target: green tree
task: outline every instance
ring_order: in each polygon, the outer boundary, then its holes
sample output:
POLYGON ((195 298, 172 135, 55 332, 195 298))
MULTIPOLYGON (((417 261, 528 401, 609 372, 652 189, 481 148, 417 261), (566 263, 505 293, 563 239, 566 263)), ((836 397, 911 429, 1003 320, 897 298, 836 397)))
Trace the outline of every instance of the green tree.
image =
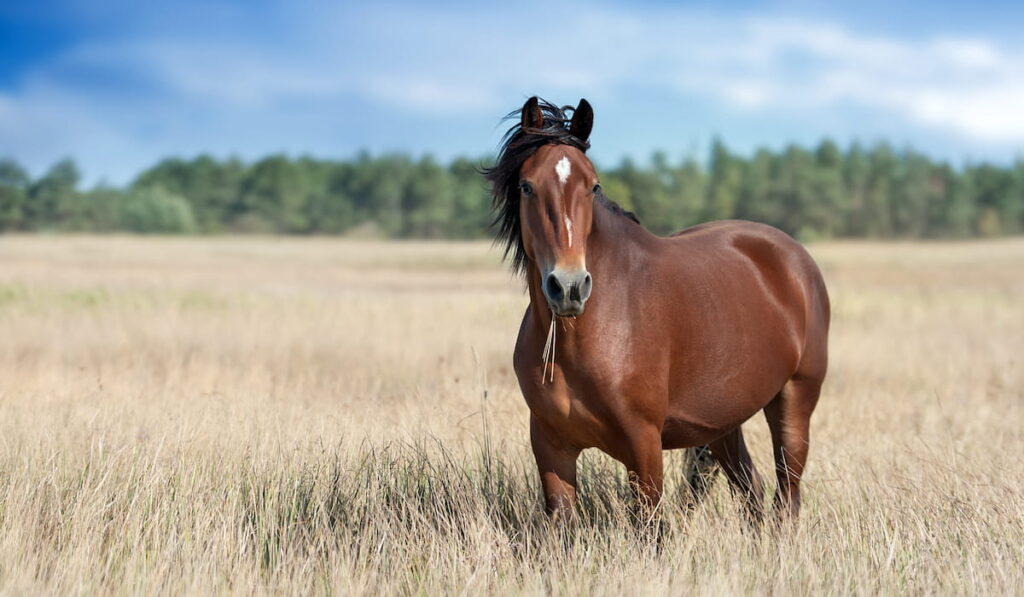
POLYGON ((402 236, 421 238, 441 238, 449 233, 449 226, 453 211, 453 186, 448 172, 434 161, 429 155, 418 162, 409 177, 402 201, 402 212, 404 216, 402 236))
POLYGON ((1013 228, 1015 232, 1020 232, 1024 231, 1024 158, 1018 158, 1014 164, 1013 173, 1013 183, 1010 194, 1005 203, 1008 209, 1007 214, 1009 218, 1015 213, 1017 217, 1013 228))
POLYGON ((745 169, 736 206, 736 217, 749 220, 772 224, 783 220, 784 208, 776 191, 776 178, 778 170, 777 160, 771 152, 763 148, 756 151, 745 169))
POLYGON ((649 170, 642 170, 636 167, 632 161, 627 158, 622 163, 618 169, 616 178, 621 181, 628 190, 629 199, 626 203, 634 208, 637 215, 647 228, 658 234, 668 234, 674 231, 674 223, 678 216, 676 211, 678 206, 674 205, 664 186, 659 182, 657 174, 649 170))
POLYGON ((189 201, 200 229, 205 232, 220 232, 243 213, 244 209, 240 204, 241 185, 246 171, 245 166, 235 157, 220 162, 208 155, 201 155, 190 161, 174 158, 163 160, 137 177, 132 186, 136 188, 159 186, 171 193, 182 197, 189 201))
POLYGON ((71 159, 63 159, 52 166, 45 175, 31 185, 25 212, 26 219, 29 225, 37 229, 60 228, 62 217, 68 216, 77 210, 77 186, 80 179, 78 168, 71 159))
POLYGON ((814 215, 812 205, 814 201, 814 161, 810 153, 795 145, 789 145, 779 161, 776 191, 778 195, 778 202, 782 208, 782 220, 772 223, 793 236, 812 237, 817 233, 814 221, 809 221, 809 216, 814 215))
POLYGON ((99 184, 85 194, 85 200, 89 207, 88 212, 88 221, 85 229, 97 232, 114 232, 122 229, 121 222, 121 212, 126 200, 126 192, 115 187, 104 184, 99 184))
POLYGON ((933 169, 933 188, 934 192, 929 201, 927 232, 928 236, 937 238, 942 237, 964 238, 972 234, 975 215, 973 200, 973 186, 969 175, 958 173, 947 164, 941 164, 933 169))
POLYGON ((814 153, 813 173, 810 183, 809 196, 805 198, 804 236, 830 238, 839 235, 843 226, 843 207, 847 203, 846 192, 843 182, 843 156, 837 145, 831 139, 825 139, 819 144, 814 153))
POLYGON ((30 180, 28 173, 15 161, 8 159, 0 159, 0 231, 4 231, 21 229, 25 224, 26 205, 30 180))
POLYGON ((860 144, 855 142, 851 146, 847 152, 842 168, 844 186, 846 190, 846 201, 842 210, 844 222, 841 231, 841 235, 858 237, 865 236, 869 228, 867 198, 871 175, 867 154, 860 144))
POLYGON ((405 156, 393 154, 373 159, 365 152, 360 154, 355 162, 349 193, 353 200, 356 223, 361 226, 374 225, 387 235, 400 236, 403 230, 403 218, 402 207, 406 186, 413 169, 411 161, 405 156))
POLYGON ((123 196, 122 204, 119 213, 119 222, 121 229, 141 233, 153 233, 182 234, 196 232, 196 223, 189 204, 184 198, 170 193, 160 187, 150 187, 135 190, 130 194, 123 196))
POLYGON ((1021 217, 1020 211, 1022 206, 1016 178, 1013 170, 988 164, 982 164, 968 168, 973 180, 978 214, 978 232, 987 236, 1019 232, 1018 223, 1021 217))
POLYGON ((865 236, 878 238, 893 236, 892 212, 890 205, 893 183, 896 173, 897 158, 889 145, 883 143, 874 147, 868 154, 869 173, 868 182, 864 197, 864 206, 865 236))
POLYGON ((342 234, 354 226, 354 212, 353 203, 348 193, 349 186, 352 175, 352 165, 347 163, 328 163, 320 164, 314 168, 310 165, 310 169, 315 169, 316 173, 310 175, 317 180, 313 186, 314 190, 307 200, 308 218, 311 232, 326 234, 342 234))
POLYGON ((893 232, 897 235, 906 237, 919 238, 927 235, 928 215, 928 207, 931 200, 932 188, 932 166, 929 160, 921 154, 907 150, 898 161, 889 199, 893 232))
POLYGON ((715 138, 712 143, 710 163, 707 209, 704 219, 726 219, 735 217, 737 203, 739 199, 743 173, 741 160, 732 154, 719 138, 715 138))
POLYGON ((243 179, 240 200, 240 212, 235 223, 245 230, 256 232, 274 232, 299 233, 308 231, 309 225, 307 203, 311 190, 309 181, 302 169, 284 155, 276 155, 265 158, 254 164, 243 179))
MULTIPOLYGON (((251 164, 204 155, 189 159, 167 158, 141 173, 126 190, 102 184, 86 192, 78 191, 79 173, 72 160, 61 160, 35 181, 12 160, 0 160, 0 230, 263 232, 298 234, 379 234, 391 237, 462 238, 485 235, 491 218, 489 192, 473 161, 461 157, 445 165, 429 157, 414 160, 400 154, 373 156, 365 152, 343 161, 274 155, 251 164)), ((897 152, 884 142, 866 149, 854 142, 845 153, 829 138, 810 149, 792 144, 780 152, 761 147, 748 157, 732 153, 720 139, 715 139, 706 166, 692 158, 673 164, 665 152, 654 152, 647 167, 625 158, 616 168, 600 169, 605 195, 635 213, 655 233, 668 234, 704 220, 736 217, 769 223, 804 238, 845 236, 958 237, 1024 233, 1024 159, 1009 165, 982 163, 956 168, 909 149, 897 152)))
POLYGON ((468 238, 484 236, 487 232, 491 218, 489 193, 485 182, 480 175, 477 166, 470 160, 463 158, 455 159, 449 168, 453 184, 452 199, 452 224, 449 230, 453 236, 460 238, 468 238))
POLYGON ((686 158, 674 172, 674 194, 678 202, 678 214, 673 227, 677 230, 692 226, 700 222, 701 215, 706 211, 705 199, 707 192, 707 178, 696 160, 692 158, 686 158))

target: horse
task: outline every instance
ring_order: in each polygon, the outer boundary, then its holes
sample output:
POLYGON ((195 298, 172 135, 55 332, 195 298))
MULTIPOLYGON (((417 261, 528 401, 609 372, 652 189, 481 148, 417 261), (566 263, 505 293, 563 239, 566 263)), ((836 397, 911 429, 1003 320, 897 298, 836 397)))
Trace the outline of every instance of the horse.
POLYGON ((702 223, 665 238, 645 230, 636 217, 604 195, 595 167, 586 156, 595 113, 587 100, 562 108, 533 96, 506 118, 519 120, 503 137, 495 163, 482 171, 491 188, 496 237, 513 272, 524 276, 530 301, 522 320, 513 357, 514 372, 530 412, 530 437, 548 514, 553 520, 573 519, 577 489, 577 458, 583 449, 597 448, 625 465, 636 503, 656 512, 663 494, 663 451, 707 445, 752 519, 763 519, 763 485, 745 444, 741 424, 762 410, 770 428, 778 486, 774 497, 776 517, 796 520, 801 504, 800 484, 809 451, 809 424, 826 374, 830 304, 822 273, 804 247, 781 230, 759 223, 731 220, 702 223))

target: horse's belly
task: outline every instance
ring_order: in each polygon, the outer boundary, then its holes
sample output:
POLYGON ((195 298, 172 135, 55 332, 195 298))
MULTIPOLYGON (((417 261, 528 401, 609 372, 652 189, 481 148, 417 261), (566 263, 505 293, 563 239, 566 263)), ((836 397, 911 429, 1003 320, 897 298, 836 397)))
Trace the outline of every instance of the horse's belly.
POLYGON ((761 371, 758 375, 738 376, 723 385, 695 383, 686 390, 681 389, 673 394, 669 401, 662 436, 665 449, 692 447, 706 444, 725 435, 746 421, 767 405, 784 385, 790 375, 781 367, 777 372, 770 374, 761 371))
POLYGON ((710 428, 698 422, 676 417, 668 417, 665 422, 662 433, 662 441, 663 449, 677 449, 694 447, 707 444, 725 434, 720 428, 710 428))
POLYGON ((710 421, 702 420, 685 416, 667 416, 662 431, 662 439, 663 449, 676 449, 693 447, 707 444, 723 436, 740 425, 752 416, 757 411, 746 409, 728 417, 719 417, 710 421))

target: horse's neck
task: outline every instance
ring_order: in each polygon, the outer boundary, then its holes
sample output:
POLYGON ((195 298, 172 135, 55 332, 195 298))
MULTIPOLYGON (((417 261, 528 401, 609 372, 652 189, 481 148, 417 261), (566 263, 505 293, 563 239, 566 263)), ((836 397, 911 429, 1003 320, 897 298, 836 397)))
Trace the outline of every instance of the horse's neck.
POLYGON ((587 267, 594 279, 613 280, 623 275, 631 262, 637 249, 637 241, 648 232, 643 228, 624 216, 616 214, 602 206, 595 204, 592 229, 587 246, 587 267))

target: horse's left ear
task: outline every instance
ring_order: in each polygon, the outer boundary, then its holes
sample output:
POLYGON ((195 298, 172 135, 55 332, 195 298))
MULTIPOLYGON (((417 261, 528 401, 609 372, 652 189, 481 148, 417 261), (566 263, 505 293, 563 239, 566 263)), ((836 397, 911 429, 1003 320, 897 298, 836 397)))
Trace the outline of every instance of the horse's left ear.
POLYGON ((573 114, 570 125, 570 133, 582 141, 587 142, 591 133, 594 115, 593 110, 589 102, 585 99, 581 99, 573 114))

